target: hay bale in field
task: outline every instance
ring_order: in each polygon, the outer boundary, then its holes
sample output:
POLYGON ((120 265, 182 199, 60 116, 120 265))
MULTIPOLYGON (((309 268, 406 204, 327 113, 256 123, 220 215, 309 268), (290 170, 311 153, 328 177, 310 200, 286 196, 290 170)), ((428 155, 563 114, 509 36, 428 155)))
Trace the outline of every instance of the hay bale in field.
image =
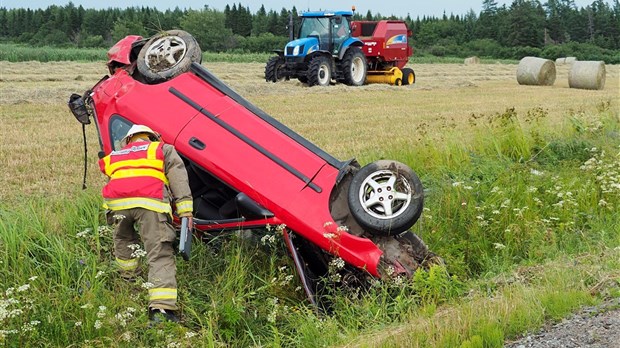
POLYGON ((555 60, 555 64, 558 65, 562 65, 566 63, 566 58, 564 57, 560 58, 558 58, 555 60))
POLYGON ((467 65, 480 64, 480 60, 479 57, 475 56, 471 57, 469 57, 464 60, 464 64, 467 65))
POLYGON ((569 75, 569 87, 572 88, 596 90, 601 90, 604 88, 606 77, 606 69, 604 61, 575 61, 572 65, 569 75))
POLYGON ((566 57, 565 59, 565 63, 567 64, 571 64, 577 61, 577 58, 575 57, 566 57))
POLYGON ((536 57, 524 57, 519 63, 517 71, 517 80, 520 85, 530 85, 549 86, 554 84, 556 77, 556 69, 553 61, 536 57))

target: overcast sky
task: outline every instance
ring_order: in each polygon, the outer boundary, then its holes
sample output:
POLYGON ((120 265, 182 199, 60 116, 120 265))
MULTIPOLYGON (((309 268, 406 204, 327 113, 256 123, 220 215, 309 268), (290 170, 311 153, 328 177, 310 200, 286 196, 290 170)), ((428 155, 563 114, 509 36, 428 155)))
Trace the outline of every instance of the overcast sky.
MULTIPOLYGON (((207 5, 211 8, 221 10, 228 4, 241 4, 255 13, 263 4, 268 12, 271 8, 278 12, 284 7, 288 9, 295 5, 298 11, 313 10, 348 10, 354 4, 358 13, 365 15, 369 9, 374 14, 380 13, 385 16, 393 14, 400 17, 405 17, 408 13, 413 18, 427 16, 441 16, 445 12, 448 16, 452 13, 462 15, 472 9, 478 14, 481 10, 482 0, 394 0, 390 1, 372 0, 244 0, 210 0, 206 1, 192 0, 180 1, 158 0, 127 0, 123 1, 113 0, 72 0, 76 6, 81 5, 86 8, 94 8, 98 9, 112 7, 124 8, 134 6, 144 6, 155 7, 159 10, 165 10, 177 6, 182 9, 186 8, 199 9, 207 5)), ((21 0, 0 0, 0 7, 13 8, 45 8, 51 5, 66 5, 70 1, 36 0, 25 1, 21 0)), ((590 4, 595 0, 575 0, 577 7, 584 7, 590 4)), ((505 3, 508 7, 513 1, 509 0, 496 0, 500 6, 505 3)), ((610 5, 613 0, 606 0, 610 5)))

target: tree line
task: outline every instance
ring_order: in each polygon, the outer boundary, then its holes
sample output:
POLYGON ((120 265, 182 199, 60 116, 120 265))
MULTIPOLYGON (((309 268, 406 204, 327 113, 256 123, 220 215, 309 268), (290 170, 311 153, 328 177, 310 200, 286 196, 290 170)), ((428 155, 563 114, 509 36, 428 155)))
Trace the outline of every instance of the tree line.
MULTIPOLYGON (((418 55, 453 56, 477 55, 482 57, 518 59, 526 55, 544 56, 551 59, 562 56, 576 56, 580 59, 599 59, 611 63, 620 63, 620 1, 615 0, 610 4, 602 0, 595 0, 586 7, 577 7, 573 0, 515 0, 509 5, 498 6, 496 0, 482 0, 482 10, 479 14, 471 10, 463 15, 445 14, 441 18, 424 16, 413 19, 409 13, 404 17, 387 17, 367 11, 365 15, 356 12, 354 20, 403 19, 413 31, 412 43, 418 55)), ((64 6, 53 5, 43 9, 18 8, 14 9, 0 8, 0 40, 6 42, 67 47, 108 47, 126 35, 135 34, 148 37, 162 30, 177 28, 193 33, 204 51, 268 52, 274 49, 281 49, 288 40, 289 14, 298 19, 297 8, 266 11, 264 4, 255 13, 240 3, 226 6, 222 11, 206 7, 197 10, 176 8, 162 11, 149 7, 86 9, 71 2, 64 6)))

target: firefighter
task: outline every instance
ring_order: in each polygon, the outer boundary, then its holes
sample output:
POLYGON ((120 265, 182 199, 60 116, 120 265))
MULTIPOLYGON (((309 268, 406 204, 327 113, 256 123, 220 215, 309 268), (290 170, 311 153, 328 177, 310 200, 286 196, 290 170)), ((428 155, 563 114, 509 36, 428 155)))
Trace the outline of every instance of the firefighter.
POLYGON ((172 202, 179 217, 188 217, 191 225, 193 203, 186 170, 182 160, 172 145, 161 142, 157 133, 145 125, 133 125, 121 142, 122 149, 112 152, 99 161, 100 170, 111 179, 103 188, 102 193, 109 223, 116 223, 114 234, 114 256, 123 278, 132 281, 139 273, 139 256, 136 251, 140 238, 143 242, 148 263, 149 303, 149 317, 152 322, 170 321, 179 323, 177 300, 176 270, 173 243, 176 239, 176 232, 172 225, 172 202))

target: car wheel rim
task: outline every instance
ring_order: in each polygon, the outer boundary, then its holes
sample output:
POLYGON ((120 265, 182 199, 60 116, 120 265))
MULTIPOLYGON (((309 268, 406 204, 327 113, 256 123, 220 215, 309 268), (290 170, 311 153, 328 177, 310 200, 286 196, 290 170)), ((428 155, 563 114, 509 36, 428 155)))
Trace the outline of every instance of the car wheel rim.
POLYGON ((318 75, 319 84, 321 85, 325 85, 329 83, 329 78, 330 80, 329 73, 329 68, 325 65, 321 65, 319 70, 318 75))
POLYGON ((362 59, 360 57, 356 57, 353 61, 351 65, 351 75, 354 81, 358 82, 359 81, 363 78, 364 68, 362 59))
POLYGON ((373 173, 364 180, 360 188, 359 195, 359 200, 364 211, 373 217, 384 220, 395 218, 405 212, 410 204, 412 199, 412 190, 409 181, 403 176, 388 170, 381 170, 373 173))
POLYGON ((180 62, 185 56, 187 52, 187 47, 185 41, 179 37, 173 35, 171 36, 166 36, 158 39, 149 46, 145 56, 145 63, 151 70, 160 71, 172 68, 180 62))

